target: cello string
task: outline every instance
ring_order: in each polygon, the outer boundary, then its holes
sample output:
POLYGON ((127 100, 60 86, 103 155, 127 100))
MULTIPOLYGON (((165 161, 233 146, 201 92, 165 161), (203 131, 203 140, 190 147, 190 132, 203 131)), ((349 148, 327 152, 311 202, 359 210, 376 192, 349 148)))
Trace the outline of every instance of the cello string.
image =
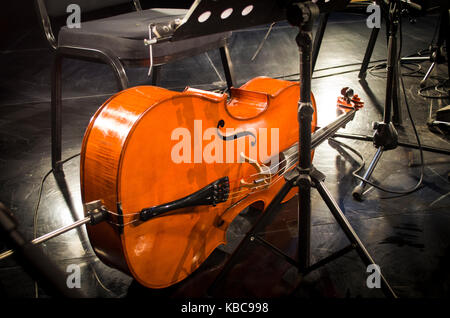
MULTIPOLYGON (((247 192, 260 187, 267 187, 267 185, 266 184, 262 185, 255 184, 253 187, 245 189, 242 189, 242 187, 236 187, 232 189, 233 190, 229 192, 229 198, 232 198, 233 195, 240 193, 247 192), (232 191, 235 189, 239 189, 240 190, 232 191)), ((140 214, 140 212, 135 212, 131 213, 121 214, 108 210, 108 213, 117 216, 127 217, 134 216, 140 214)), ((286 169, 288 170, 294 165, 291 165, 291 166, 286 169)), ((284 175, 285 172, 282 172, 284 173, 278 176, 280 176, 284 175)), ((253 175, 257 175, 259 174, 255 174, 253 175)))
MULTIPOLYGON (((294 156, 298 155, 298 141, 287 148, 287 150, 297 145, 297 150, 296 150, 291 154, 287 157, 276 164, 272 169, 279 167, 280 165, 286 161, 294 156)), ((249 177, 262 175, 266 173, 258 172, 258 173, 250 175, 249 177)))
MULTIPOLYGON (((293 157, 297 155, 298 155, 298 150, 297 150, 281 161, 273 168, 275 168, 279 166, 283 163, 286 162, 293 157)), ((241 190, 233 191, 236 189, 241 189, 241 186, 239 186, 232 189, 229 194, 232 194, 245 191, 247 190, 241 190)), ((255 176, 264 176, 268 174, 262 172, 258 172, 249 176, 249 178, 255 176)), ((292 163, 291 166, 287 167, 286 171, 293 167, 292 163)), ((261 185, 255 185, 258 187, 261 185)), ((294 162, 294 163, 295 164, 297 161, 294 162)), ((285 173, 281 174, 282 175, 285 173)))
MULTIPOLYGON (((292 154, 290 155, 288 156, 290 157, 287 157, 276 164, 274 167, 270 168, 266 166, 270 170, 272 170, 279 167, 281 164, 285 162, 292 157, 293 154, 292 154)), ((250 177, 264 175, 268 174, 267 173, 259 172, 254 174, 253 174, 248 177, 250 177)), ((294 146, 293 144, 291 147, 294 146)))
MULTIPOLYGON (((272 180, 269 185, 256 185, 252 188, 245 189, 239 191, 231 192, 228 198, 228 199, 232 199, 241 198, 247 195, 249 193, 243 193, 244 192, 248 192, 256 189, 256 191, 253 191, 252 194, 255 194, 262 191, 266 190, 271 187, 281 179, 285 173, 286 173, 297 163, 293 163, 288 169, 281 174, 277 176, 277 178, 272 180), (242 193, 244 194, 242 194, 236 196, 232 196, 238 193, 242 193), (257 188, 262 188, 260 189, 257 188)), ((140 212, 135 212, 131 213, 121 214, 108 210, 107 212, 110 214, 117 216, 128 217, 134 216, 140 214, 140 212)), ((131 224, 136 222, 140 220, 136 219, 131 221, 124 224, 120 224, 109 221, 107 222, 109 223, 116 226, 123 226, 131 224)))
MULTIPOLYGON (((267 189, 271 187, 276 183, 288 172, 295 166, 296 166, 298 161, 295 161, 282 173, 277 176, 275 180, 274 178, 269 185, 258 185, 254 187, 256 188, 260 187, 264 189, 262 189, 252 192, 252 194, 255 193, 266 190, 267 189)), ((235 198, 237 197, 233 197, 231 198, 235 198)))
MULTIPOLYGON (((283 172, 275 177, 277 178, 272 179, 269 184, 261 184, 263 185, 256 184, 252 187, 244 189, 240 186, 233 188, 229 193, 228 199, 232 199, 241 198, 248 194, 249 190, 253 194, 263 191, 271 187, 275 184, 293 167, 297 164, 297 161, 293 161, 283 172), (232 191, 237 188, 239 190, 232 191)), ((117 216, 125 217, 129 217, 134 216, 140 214, 140 212, 135 212, 131 213, 121 214, 108 210, 107 213, 117 216)), ((298 154, 298 151, 296 151, 278 163, 277 166, 278 166, 282 163, 287 161, 294 156, 298 154)), ((110 224, 118 226, 124 226, 138 221, 139 220, 134 220, 123 224, 119 224, 109 221, 110 224)), ((265 175, 264 173, 257 173, 250 176, 256 176, 265 175)))
MULTIPOLYGON (((298 162, 294 161, 289 167, 288 166, 282 174, 278 175, 277 179, 271 180, 269 186, 266 184, 261 185, 255 184, 252 188, 242 189, 242 186, 238 186, 232 189, 229 193, 229 200, 237 197, 232 195, 242 193, 246 193, 240 196, 246 195, 249 191, 262 187, 263 189, 252 193, 256 193, 270 187, 274 184, 288 171, 298 162)), ((282 164, 289 161, 293 157, 298 155, 298 149, 291 154, 276 164, 272 169, 277 168, 282 164)), ((124 214, 119 214, 112 211, 107 212, 113 215, 125 217, 134 216, 140 214, 140 212, 136 212, 124 214)), ((249 176, 249 178, 253 177, 262 176, 267 176, 267 173, 259 172, 253 174, 249 176)), ((288 148, 288 149, 294 146, 294 145, 298 145, 298 141, 288 148)))
MULTIPOLYGON (((292 162, 290 166, 287 167, 283 173, 277 175, 277 179, 275 181, 271 181, 271 183, 274 183, 286 173, 294 166, 297 164, 298 160, 297 160, 293 162, 292 162)), ((232 191, 228 194, 231 195, 237 193, 247 191, 245 190, 239 190, 237 191, 232 191)), ((298 151, 296 151, 296 152, 290 155, 289 158, 289 159, 293 156, 297 155, 298 153, 298 151)), ((265 185, 255 185, 255 188, 267 186, 265 185)), ((263 175, 263 173, 260 173, 251 175, 252 176, 259 175, 263 175)), ((242 187, 236 187, 240 189, 242 187)), ((287 160, 288 158, 284 159, 287 160)), ((233 190, 236 189, 235 187, 233 190)))
MULTIPOLYGON (((294 165, 291 165, 291 167, 280 175, 267 186, 258 185, 253 189, 262 188, 252 192, 252 194, 255 194, 259 192, 264 191, 270 188, 278 182, 286 172, 290 170, 294 165)), ((108 223, 115 226, 119 226, 123 227, 137 222, 141 220, 135 219, 133 220, 123 224, 119 224, 111 221, 108 221, 108 223)), ((131 213, 120 215, 114 212, 110 211, 107 212, 109 213, 118 216, 133 216, 138 214, 141 212, 131 213)), ((239 199, 244 197, 248 195, 249 194, 242 194, 234 197, 230 197, 227 199, 239 199)))
POLYGON ((266 184, 262 185, 256 185, 254 186, 256 187, 234 192, 229 196, 229 199, 241 198, 247 194, 245 194, 235 196, 231 196, 234 194, 241 192, 245 192, 256 189, 258 190, 252 192, 252 194, 253 194, 266 190, 271 187, 276 183, 289 171, 296 165, 297 161, 293 163, 284 171, 284 172, 271 181, 269 185, 266 184), (262 188, 261 189, 257 189, 260 188, 262 188))
MULTIPOLYGON (((293 157, 294 156, 298 155, 298 150, 296 151, 281 161, 271 169, 279 167, 281 164, 287 161, 293 157)), ((262 175, 266 173, 259 172, 254 174, 253 174, 249 176, 249 177, 262 175)), ((297 143, 291 146, 292 147, 297 144, 299 143, 297 143)))
MULTIPOLYGON (((262 188, 260 189, 259 189, 251 193, 251 194, 255 194, 259 192, 264 191, 270 188, 274 185, 281 179, 282 179, 282 175, 279 176, 279 177, 274 180, 267 186, 257 186, 262 188)), ((243 195, 239 195, 231 198, 232 199, 240 198, 246 195, 244 193, 243 195)), ((285 171, 283 174, 284 175, 285 171)))
POLYGON ((108 221, 109 224, 120 227, 128 225, 136 222, 140 220, 139 219, 135 219, 131 221, 123 224, 119 224, 111 221, 108 221))
MULTIPOLYGON (((241 190, 229 192, 229 196, 228 199, 233 199, 245 196, 248 194, 243 192, 248 192, 253 190, 257 190, 252 192, 252 194, 260 192, 265 190, 271 187, 276 183, 289 171, 296 165, 297 161, 295 161, 282 173, 278 175, 272 180, 271 180, 270 184, 258 185, 256 185, 252 187, 244 189, 241 189, 241 187, 236 187, 240 189, 241 190), (237 193, 242 193, 244 194, 239 194, 237 193), (237 196, 232 196, 235 195, 237 194, 237 196), (260 188, 262 189, 257 189, 260 188)), ((127 217, 134 216, 140 214, 140 212, 135 212, 131 213, 121 214, 111 211, 106 211, 110 214, 117 216, 127 217)), ((138 220, 136 220, 129 222, 122 225, 127 225, 133 223, 138 220)), ((121 225, 115 223, 109 222, 112 224, 117 225, 121 225)))

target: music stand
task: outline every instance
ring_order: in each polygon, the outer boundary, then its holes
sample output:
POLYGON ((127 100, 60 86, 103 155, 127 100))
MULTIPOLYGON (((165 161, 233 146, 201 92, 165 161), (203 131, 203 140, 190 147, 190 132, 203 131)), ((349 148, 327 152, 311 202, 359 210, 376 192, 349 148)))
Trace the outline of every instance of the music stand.
MULTIPOLYGON (((286 3, 282 1, 266 0, 251 1, 247 0, 197 0, 192 6, 185 18, 176 27, 154 26, 150 30, 157 28, 159 37, 152 36, 153 42, 170 40, 174 41, 204 35, 250 27, 262 24, 267 24, 287 19, 290 24, 299 28, 299 32, 296 39, 300 57, 300 99, 298 103, 299 137, 300 150, 298 166, 285 175, 286 182, 247 234, 238 247, 230 257, 209 289, 209 294, 213 293, 217 285, 235 264, 238 257, 248 243, 256 240, 293 265, 297 267, 300 275, 304 275, 355 249, 366 266, 375 263, 337 204, 324 184, 325 175, 313 167, 311 160, 311 149, 333 135, 337 130, 345 125, 353 117, 347 117, 342 120, 337 120, 331 129, 321 130, 315 133, 313 141, 311 134, 311 124, 313 112, 311 101, 311 83, 312 29, 313 23, 320 11, 329 12, 337 9, 346 4, 348 0, 338 0, 327 3, 320 7, 311 1, 294 3, 286 3), (310 266, 311 201, 311 187, 315 187, 326 204, 351 244, 310 266), (274 246, 257 235, 271 216, 278 211, 284 198, 293 187, 298 187, 298 260, 293 259, 274 246)), ((376 266, 381 282, 381 287, 386 296, 396 298, 396 294, 376 266)))

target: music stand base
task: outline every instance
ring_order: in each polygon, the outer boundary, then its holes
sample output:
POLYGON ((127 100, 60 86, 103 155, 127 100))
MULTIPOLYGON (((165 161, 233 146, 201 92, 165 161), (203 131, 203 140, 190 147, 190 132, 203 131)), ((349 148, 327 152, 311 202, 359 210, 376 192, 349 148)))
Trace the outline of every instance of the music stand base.
MULTIPOLYGON (((305 267, 301 263, 285 253, 277 247, 263 239, 259 234, 263 231, 264 227, 272 220, 281 207, 282 201, 292 188, 298 186, 300 175, 297 167, 285 176, 286 183, 271 202, 264 213, 262 213, 253 226, 247 233, 236 249, 231 255, 214 281, 210 286, 208 290, 208 295, 212 296, 220 283, 235 265, 249 244, 253 242, 258 243, 265 247, 279 257, 298 269, 299 276, 303 277, 348 253, 355 249, 365 266, 376 264, 338 205, 324 184, 325 175, 312 167, 311 180, 313 186, 318 192, 325 203, 341 229, 350 242, 350 244, 322 259, 312 265, 305 267)), ((397 296, 383 275, 379 272, 382 291, 388 298, 396 298, 397 296)), ((300 284, 294 289, 293 293, 297 292, 300 284)))
MULTIPOLYGON (((372 136, 363 135, 357 134, 339 133, 335 133, 332 138, 342 138, 356 140, 372 142, 374 140, 372 136)), ((383 151, 380 146, 377 151, 363 178, 368 181, 372 173, 374 168, 378 161, 383 151)), ((353 189, 352 195, 355 200, 362 201, 363 194, 366 182, 362 181, 353 189)), ((434 147, 423 145, 421 145, 422 150, 424 151, 446 155, 450 155, 450 150, 434 147)), ((399 146, 414 149, 420 149, 418 145, 410 143, 398 141, 397 144, 399 146)))

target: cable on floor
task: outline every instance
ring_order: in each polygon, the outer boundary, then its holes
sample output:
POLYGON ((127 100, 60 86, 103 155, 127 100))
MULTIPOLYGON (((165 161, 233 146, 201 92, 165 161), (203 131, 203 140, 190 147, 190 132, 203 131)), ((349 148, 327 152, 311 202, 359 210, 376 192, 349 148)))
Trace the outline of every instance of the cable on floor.
MULTIPOLYGON (((33 239, 36 239, 37 235, 38 221, 38 211, 42 196, 43 188, 46 180, 51 173, 55 170, 52 168, 47 172, 41 180, 38 195, 38 199, 37 199, 33 215, 33 239)), ((101 287, 108 292, 115 294, 111 290, 106 287, 101 281, 94 267, 90 263, 89 266, 93 272, 93 276, 101 287)), ((65 159, 61 161, 61 165, 63 165, 69 161, 81 155, 78 153, 65 159)), ((39 286, 36 280, 34 283, 34 290, 35 298, 39 298, 39 286)))

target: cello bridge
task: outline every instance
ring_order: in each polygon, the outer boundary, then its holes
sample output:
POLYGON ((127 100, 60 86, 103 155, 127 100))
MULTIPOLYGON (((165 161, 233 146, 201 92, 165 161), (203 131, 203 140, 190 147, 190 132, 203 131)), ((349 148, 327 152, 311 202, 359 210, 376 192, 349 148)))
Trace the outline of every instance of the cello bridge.
POLYGON ((250 182, 246 181, 243 177, 240 181, 240 187, 243 188, 243 187, 248 188, 260 188, 258 187, 266 188, 270 185, 272 178, 272 174, 270 168, 263 164, 259 164, 258 161, 248 157, 242 152, 240 154, 241 161, 242 160, 245 162, 249 163, 258 171, 257 175, 263 177, 250 182))

